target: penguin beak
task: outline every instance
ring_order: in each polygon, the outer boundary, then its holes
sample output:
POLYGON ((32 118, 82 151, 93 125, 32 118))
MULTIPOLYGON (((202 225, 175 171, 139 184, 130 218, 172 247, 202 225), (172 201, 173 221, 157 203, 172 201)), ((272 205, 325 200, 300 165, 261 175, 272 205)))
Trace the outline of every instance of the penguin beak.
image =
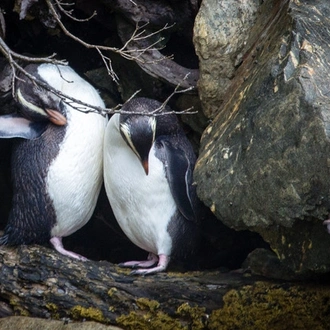
POLYGON ((19 87, 16 94, 18 101, 23 107, 27 108, 30 112, 39 114, 40 115, 45 117, 49 120, 54 124, 60 126, 64 126, 67 122, 67 120, 60 112, 53 109, 42 108, 32 103, 25 99, 21 91, 19 87))
POLYGON ((47 114, 49 119, 52 123, 56 125, 61 126, 65 125, 67 123, 67 119, 59 112, 55 110, 51 109, 45 109, 45 111, 47 114))
POLYGON ((146 175, 148 175, 149 169, 148 159, 144 159, 140 162, 142 162, 142 165, 145 171, 146 175))

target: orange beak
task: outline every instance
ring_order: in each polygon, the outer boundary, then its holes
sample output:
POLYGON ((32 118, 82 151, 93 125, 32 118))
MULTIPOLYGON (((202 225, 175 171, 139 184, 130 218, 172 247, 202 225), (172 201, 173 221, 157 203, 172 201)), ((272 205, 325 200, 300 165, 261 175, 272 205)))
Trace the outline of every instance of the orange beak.
POLYGON ((56 125, 61 126, 65 125, 67 123, 67 119, 59 112, 55 110, 49 109, 45 109, 46 112, 49 117, 49 119, 52 123, 56 125))
POLYGON ((148 159, 144 160, 142 160, 142 165, 145 171, 146 175, 148 175, 149 167, 148 163, 148 159))

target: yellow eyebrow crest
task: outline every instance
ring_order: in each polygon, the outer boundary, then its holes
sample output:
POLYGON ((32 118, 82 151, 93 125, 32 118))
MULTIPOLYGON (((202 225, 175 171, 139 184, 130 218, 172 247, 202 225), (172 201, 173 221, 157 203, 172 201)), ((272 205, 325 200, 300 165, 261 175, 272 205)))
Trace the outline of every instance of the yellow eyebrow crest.
POLYGON ((131 136, 128 125, 126 124, 120 124, 120 128, 126 138, 126 140, 129 145, 133 151, 137 156, 140 160, 140 156, 135 147, 132 141, 131 136))
POLYGON ((33 104, 25 99, 22 94, 19 88, 17 91, 17 96, 18 100, 21 104, 29 109, 42 115, 47 117, 47 115, 43 109, 33 104))

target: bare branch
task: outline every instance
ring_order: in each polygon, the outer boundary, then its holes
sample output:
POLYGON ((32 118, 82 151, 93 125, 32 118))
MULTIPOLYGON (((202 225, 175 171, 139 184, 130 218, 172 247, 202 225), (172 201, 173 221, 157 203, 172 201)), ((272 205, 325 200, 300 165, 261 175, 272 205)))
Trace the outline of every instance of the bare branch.
MULTIPOLYGON (((196 114, 197 112, 196 110, 195 112, 189 111, 193 109, 193 107, 191 107, 180 112, 174 111, 163 111, 165 110, 167 105, 170 100, 175 94, 179 94, 187 92, 193 90, 194 88, 193 86, 183 89, 178 89, 181 87, 180 84, 178 84, 173 91, 162 104, 159 108, 155 109, 152 113, 154 115, 159 115, 165 112, 167 114, 171 113, 180 114, 196 114)), ((189 75, 188 73, 183 79, 183 81, 187 79, 189 75)))
POLYGON ((112 62, 110 58, 104 55, 103 54, 100 49, 97 49, 97 50, 100 55, 109 75, 111 76, 113 81, 115 81, 118 85, 119 81, 119 78, 115 72, 112 66, 112 62))
POLYGON ((7 45, 1 37, 0 40, 0 50, 3 55, 9 60, 9 57, 17 59, 23 61, 37 63, 49 63, 63 65, 68 65, 67 61, 63 60, 56 60, 55 57, 57 54, 55 53, 49 56, 45 57, 35 57, 25 56, 17 53, 11 50, 7 45))
POLYGON ((14 98, 16 98, 14 89, 14 85, 15 79, 19 79, 18 78, 16 74, 16 68, 20 71, 25 70, 17 63, 17 59, 25 62, 34 63, 49 63, 56 64, 67 65, 67 61, 57 60, 53 58, 57 55, 55 54, 50 55, 52 56, 44 57, 34 57, 24 56, 13 51, 9 48, 2 38, 0 38, 0 51, 8 61, 13 73, 12 76, 12 94, 14 98))
MULTIPOLYGON (((8 61, 12 71, 12 95, 16 100, 15 89, 15 80, 20 79, 16 74, 18 70, 35 84, 56 95, 65 103, 69 105, 75 109, 86 113, 91 112, 95 112, 104 116, 108 114, 117 113, 128 113, 121 110, 122 104, 110 109, 94 106, 78 100, 55 89, 50 86, 29 73, 17 62, 20 61, 31 63, 50 63, 56 65, 67 65, 67 61, 55 59, 56 53, 46 57, 32 57, 19 54, 11 50, 6 44, 2 38, 0 38, 0 51, 8 61)), ((112 67, 111 59, 104 55, 102 51, 111 51, 119 54, 129 60, 145 62, 140 57, 146 52, 161 49, 156 47, 164 38, 160 38, 143 49, 128 49, 129 44, 135 42, 147 39, 173 26, 166 25, 158 31, 147 34, 145 28, 146 24, 141 26, 137 25, 130 39, 126 42, 122 48, 118 49, 119 48, 90 44, 73 35, 63 24, 51 0, 45 0, 53 16, 60 27, 65 34, 77 42, 90 49, 95 49, 101 57, 109 74, 115 82, 118 82, 118 77, 112 67)), ((169 101, 175 94, 186 92, 193 88, 188 88, 183 90, 179 90, 181 84, 178 84, 173 92, 165 101, 159 109, 155 109, 150 115, 158 116, 168 113, 190 113, 191 108, 180 112, 170 111, 172 112, 165 111, 166 106, 169 101)), ((66 10, 61 6, 72 5, 58 0, 54 0, 59 10, 72 19, 76 19, 72 15, 72 10, 66 10)), ((126 102, 134 98, 139 91, 136 91, 126 102)), ((85 20, 91 19, 93 15, 91 17, 85 20)), ((153 62, 158 61, 154 59, 153 62)), ((144 115, 145 113, 140 113, 144 115)), ((164 58, 159 59, 163 60, 164 58)))
MULTIPOLYGON (((141 53, 151 50, 157 50, 157 48, 153 48, 164 39, 161 38, 145 49, 132 51, 127 49, 128 45, 133 42, 136 41, 149 38, 159 33, 172 27, 173 25, 170 26, 166 24, 163 28, 158 30, 158 31, 143 35, 145 32, 145 30, 141 30, 146 26, 146 24, 139 26, 137 25, 131 37, 125 44, 122 48, 111 47, 102 45, 97 45, 88 43, 74 35, 68 30, 62 22, 51 0, 45 0, 54 18, 65 35, 71 38, 85 47, 89 49, 96 49, 102 57, 104 62, 104 56, 101 51, 110 51, 118 54, 129 60, 144 62, 140 57, 141 53), (131 55, 137 53, 139 55, 131 55)), ((112 77, 115 82, 116 80, 116 76, 113 70, 110 70, 109 73, 112 77)), ((61 6, 59 0, 55 0, 57 6, 61 6)))
MULTIPOLYGON (((121 110, 122 105, 120 104, 113 108, 105 108, 91 105, 59 91, 53 88, 41 80, 27 72, 16 60, 17 59, 26 62, 39 63, 43 63, 45 62, 57 65, 67 64, 67 62, 55 60, 54 58, 55 54, 49 57, 39 58, 24 56, 16 53, 11 50, 4 41, 0 37, 0 51, 5 57, 7 59, 12 70, 12 95, 16 100, 15 90, 14 88, 16 79, 22 79, 17 76, 16 72, 19 71, 34 83, 48 91, 58 96, 62 101, 78 111, 87 113, 92 112, 98 113, 104 116, 115 113, 129 113, 121 110)), ((176 94, 183 93, 192 89, 190 88, 179 90, 180 86, 179 84, 169 97, 165 101, 160 108, 157 109, 149 115, 161 115, 169 113, 186 114, 190 113, 191 108, 180 112, 172 111, 165 111, 166 106, 170 99, 176 94)), ((126 102, 128 102, 137 95, 140 91, 136 91, 126 102)), ((137 113, 141 114, 145 115, 145 113, 137 113)))
POLYGON ((61 1, 55 0, 55 2, 57 5, 60 11, 65 15, 71 19, 78 22, 85 22, 91 20, 94 16, 98 15, 97 14, 95 10, 92 15, 90 17, 83 19, 79 19, 73 16, 72 15, 73 9, 69 10, 64 9, 63 6, 71 6, 75 4, 73 3, 64 3, 61 1))
POLYGON ((149 64, 162 61, 165 59, 172 59, 174 55, 164 56, 156 60, 151 61, 153 62, 148 62, 141 57, 147 52, 151 52, 156 50, 158 51, 164 48, 165 46, 157 47, 165 38, 161 37, 157 40, 151 44, 140 49, 135 47, 130 49, 130 45, 136 42, 149 39, 155 35, 159 34, 159 33, 168 29, 172 28, 175 24, 169 25, 167 24, 162 28, 154 32, 146 34, 146 30, 144 28, 149 24, 147 23, 140 26, 137 24, 131 36, 125 43, 119 51, 120 55, 129 60, 133 60, 145 64, 149 63, 149 64))

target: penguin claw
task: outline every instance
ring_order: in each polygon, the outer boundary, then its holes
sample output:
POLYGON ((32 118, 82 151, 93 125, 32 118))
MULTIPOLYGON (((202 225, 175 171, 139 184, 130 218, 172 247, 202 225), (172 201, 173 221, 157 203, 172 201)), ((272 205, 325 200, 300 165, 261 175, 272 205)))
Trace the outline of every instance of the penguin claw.
POLYGON ((159 259, 158 256, 152 253, 149 253, 148 258, 147 260, 143 261, 131 261, 120 263, 118 265, 119 267, 126 268, 130 268, 134 269, 139 268, 148 268, 153 266, 157 263, 159 259))
POLYGON ((89 260, 87 259, 89 258, 87 258, 83 256, 78 254, 71 251, 68 251, 66 250, 67 253, 63 255, 65 255, 71 257, 75 259, 77 259, 84 262, 89 260))
POLYGON ((142 267, 147 267, 147 268, 152 266, 156 264, 155 263, 154 260, 151 264, 151 261, 147 260, 145 261, 131 261, 119 263, 118 266, 122 268, 129 268, 136 269, 142 267))
POLYGON ((154 274, 164 271, 167 268, 162 265, 161 266, 157 265, 156 267, 147 269, 137 269, 130 272, 130 275, 140 275, 142 276, 154 274))
POLYGON ((160 254, 159 257, 159 261, 156 267, 146 269, 144 268, 134 270, 129 274, 132 275, 139 275, 143 276, 158 273, 166 270, 167 267, 170 260, 170 257, 166 255, 162 254, 160 254))
POLYGON ((131 265, 128 263, 132 263, 136 261, 132 261, 130 262, 123 262, 118 264, 119 267, 124 268, 136 268, 137 266, 137 264, 131 264, 131 265))

